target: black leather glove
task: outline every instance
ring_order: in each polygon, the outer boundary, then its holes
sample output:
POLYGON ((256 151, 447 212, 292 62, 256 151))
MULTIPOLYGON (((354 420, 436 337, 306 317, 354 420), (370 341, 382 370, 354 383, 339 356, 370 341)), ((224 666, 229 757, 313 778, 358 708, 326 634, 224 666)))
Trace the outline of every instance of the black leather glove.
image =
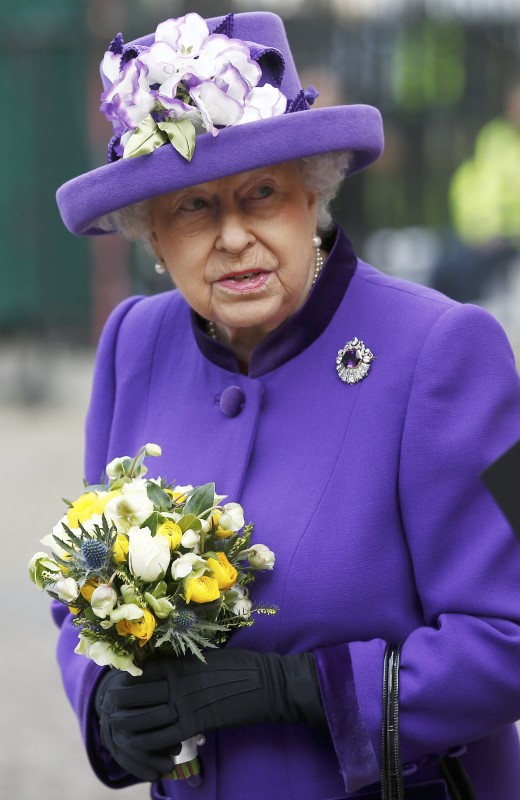
POLYGON ((143 664, 143 675, 136 678, 122 672, 118 681, 111 679, 101 683, 97 695, 103 741, 120 764, 134 774, 143 775, 149 769, 161 773, 171 768, 171 760, 161 754, 170 752, 179 742, 199 733, 218 728, 266 722, 303 723, 313 726, 327 726, 321 698, 313 653, 290 655, 269 654, 231 649, 205 651, 206 665, 195 657, 151 659, 143 664), (132 764, 132 759, 137 759, 137 765, 132 764))

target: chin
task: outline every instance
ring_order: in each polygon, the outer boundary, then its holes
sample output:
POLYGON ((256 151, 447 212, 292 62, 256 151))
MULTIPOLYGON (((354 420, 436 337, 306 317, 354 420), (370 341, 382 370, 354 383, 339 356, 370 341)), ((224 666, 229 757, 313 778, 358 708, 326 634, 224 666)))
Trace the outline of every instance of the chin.
POLYGON ((289 315, 279 308, 262 309, 244 308, 239 313, 218 315, 217 322, 225 327, 244 330, 248 329, 263 328, 268 332, 275 329, 285 321, 289 315))

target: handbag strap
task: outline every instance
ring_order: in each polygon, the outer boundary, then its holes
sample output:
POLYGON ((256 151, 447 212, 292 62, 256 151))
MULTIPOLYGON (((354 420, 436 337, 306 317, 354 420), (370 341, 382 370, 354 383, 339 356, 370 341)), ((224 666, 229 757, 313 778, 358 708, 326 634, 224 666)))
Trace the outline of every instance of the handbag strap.
POLYGON ((388 644, 385 650, 383 674, 383 713, 381 751, 381 772, 382 800, 403 800, 403 780, 400 753, 399 726, 399 670, 401 650, 401 645, 388 644))
MULTIPOLYGON (((390 644, 385 648, 383 674, 383 693, 381 757, 381 776, 382 800, 404 800, 404 787, 400 751, 399 726, 399 674, 401 651, 401 645, 390 644)), ((445 756, 439 760, 439 769, 446 783, 453 800, 476 800, 472 785, 460 759, 456 757, 445 756)))

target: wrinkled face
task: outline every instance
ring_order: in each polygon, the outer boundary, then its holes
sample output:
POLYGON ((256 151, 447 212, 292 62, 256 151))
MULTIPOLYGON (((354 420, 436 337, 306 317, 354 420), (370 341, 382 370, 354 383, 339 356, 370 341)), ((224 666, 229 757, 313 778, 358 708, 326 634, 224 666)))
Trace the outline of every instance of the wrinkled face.
POLYGON ((253 327, 265 335, 295 313, 305 300, 311 288, 315 259, 312 237, 316 227, 316 193, 305 190, 297 162, 286 162, 216 180, 154 198, 151 206, 152 228, 151 240, 157 255, 162 258, 174 282, 191 307, 201 315, 235 335, 253 327))

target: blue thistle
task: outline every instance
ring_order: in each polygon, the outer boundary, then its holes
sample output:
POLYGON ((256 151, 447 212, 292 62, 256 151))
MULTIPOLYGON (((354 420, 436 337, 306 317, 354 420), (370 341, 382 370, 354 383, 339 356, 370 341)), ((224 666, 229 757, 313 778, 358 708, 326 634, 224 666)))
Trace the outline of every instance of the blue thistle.
POLYGON ((184 633, 188 632, 192 628, 193 628, 197 621, 197 615, 193 611, 186 609, 182 609, 178 611, 177 616, 175 620, 175 629, 180 633, 184 633))
POLYGON ((94 571, 99 571, 105 565, 108 548, 103 542, 92 539, 82 542, 81 550, 84 562, 88 569, 94 571))

